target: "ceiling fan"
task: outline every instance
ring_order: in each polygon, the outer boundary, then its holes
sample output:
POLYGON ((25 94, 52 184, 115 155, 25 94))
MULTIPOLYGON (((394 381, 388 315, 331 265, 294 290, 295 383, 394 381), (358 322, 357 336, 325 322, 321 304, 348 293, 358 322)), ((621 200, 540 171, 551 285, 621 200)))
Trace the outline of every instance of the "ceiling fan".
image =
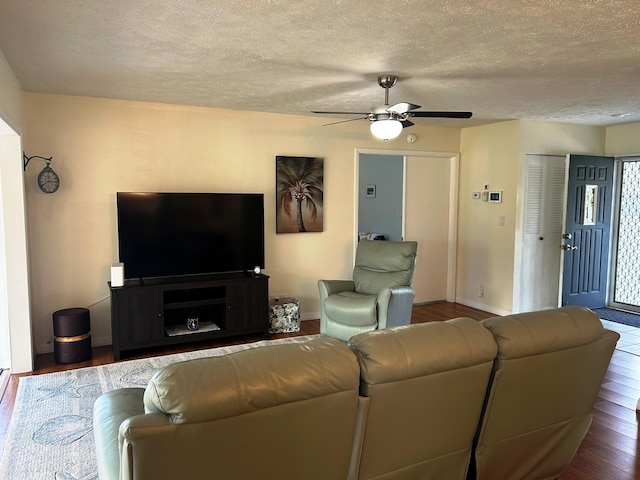
POLYGON ((357 120, 368 119, 370 122, 370 129, 373 135, 385 141, 397 137, 401 132, 403 128, 415 125, 408 118, 413 117, 448 118, 470 118, 473 112, 437 111, 414 111, 422 107, 420 105, 404 102, 389 106, 389 89, 395 85, 398 78, 394 75, 382 75, 378 77, 378 85, 385 89, 385 104, 380 106, 372 107, 370 113, 358 112, 328 111, 312 111, 312 113, 321 114, 350 115, 360 115, 359 117, 341 121, 324 124, 323 126, 338 124, 357 120))

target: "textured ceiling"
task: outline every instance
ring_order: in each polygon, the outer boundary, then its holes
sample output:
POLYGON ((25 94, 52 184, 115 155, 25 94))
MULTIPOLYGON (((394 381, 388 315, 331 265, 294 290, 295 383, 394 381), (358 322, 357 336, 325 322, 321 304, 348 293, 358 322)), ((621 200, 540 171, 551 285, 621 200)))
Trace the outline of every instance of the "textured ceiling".
POLYGON ((420 104, 423 110, 469 110, 475 114, 471 120, 416 119, 415 123, 457 126, 466 126, 519 118, 602 125, 640 121, 640 5, 639 1, 591 0, 365 0, 0 0, 0 47, 25 91, 307 115, 313 110, 368 111, 370 107, 384 103, 384 92, 376 83, 378 74, 397 74, 399 82, 390 92, 390 104, 405 101, 420 104))

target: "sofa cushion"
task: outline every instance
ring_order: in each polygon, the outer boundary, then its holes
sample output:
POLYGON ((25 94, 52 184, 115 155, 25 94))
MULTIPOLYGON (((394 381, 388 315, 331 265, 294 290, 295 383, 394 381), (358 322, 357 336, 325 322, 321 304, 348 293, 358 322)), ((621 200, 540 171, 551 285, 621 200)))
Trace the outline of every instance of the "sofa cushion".
POLYGON ((496 346, 491 335, 474 320, 467 318, 459 318, 442 322, 424 323, 379 330, 355 336, 349 341, 349 345, 355 352, 359 359, 362 381, 364 386, 398 381, 440 373, 492 361, 496 353, 496 346))
POLYGON ((570 306, 565 308, 538 312, 521 313, 503 317, 494 317, 481 321, 482 325, 492 333, 499 347, 498 358, 503 359, 511 359, 564 350, 593 343, 602 337, 604 333, 604 329, 598 315, 583 307, 570 306))
POLYGON ((275 406, 324 396, 345 391, 358 389, 359 372, 356 358, 341 341, 327 337, 320 337, 305 343, 282 344, 246 350, 224 356, 192 360, 169 365, 154 374, 145 391, 144 400, 146 413, 162 412, 171 416, 171 422, 176 424, 208 421, 231 417, 275 406))
POLYGON ((358 475, 359 480, 433 479, 464 480, 469 463, 473 438, 478 425, 496 351, 496 345, 490 333, 477 322, 469 318, 459 318, 447 321, 424 323, 379 330, 357 335, 351 338, 350 345, 357 354, 361 368, 361 395, 366 396, 369 402, 358 475))
POLYGON ((324 308, 326 316, 332 320, 339 320, 345 317, 349 317, 349 325, 357 327, 364 326, 371 326, 377 324, 377 295, 367 295, 346 291, 331 295, 324 301, 324 308))

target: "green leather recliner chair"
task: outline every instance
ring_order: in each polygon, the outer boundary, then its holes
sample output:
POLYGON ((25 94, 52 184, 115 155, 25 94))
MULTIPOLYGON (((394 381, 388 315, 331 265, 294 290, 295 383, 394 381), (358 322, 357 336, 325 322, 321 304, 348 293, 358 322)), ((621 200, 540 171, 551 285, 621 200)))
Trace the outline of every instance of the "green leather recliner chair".
POLYGON ((377 329, 410 324, 415 291, 411 288, 416 262, 417 242, 413 241, 400 242, 363 240, 358 243, 352 280, 318 280, 321 310, 320 327, 321 333, 347 342, 353 335, 377 329))

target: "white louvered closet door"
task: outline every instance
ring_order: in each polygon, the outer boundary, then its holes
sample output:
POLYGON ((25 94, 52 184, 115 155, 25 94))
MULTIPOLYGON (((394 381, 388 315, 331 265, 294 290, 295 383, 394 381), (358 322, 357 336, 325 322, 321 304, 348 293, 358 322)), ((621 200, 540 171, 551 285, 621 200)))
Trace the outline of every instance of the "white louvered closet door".
POLYGON ((565 204, 565 194, 566 160, 564 156, 540 155, 526 155, 526 171, 523 228, 523 264, 521 282, 521 312, 555 308, 559 305, 561 254, 560 246, 562 242, 561 237, 563 230, 563 219, 565 204))

